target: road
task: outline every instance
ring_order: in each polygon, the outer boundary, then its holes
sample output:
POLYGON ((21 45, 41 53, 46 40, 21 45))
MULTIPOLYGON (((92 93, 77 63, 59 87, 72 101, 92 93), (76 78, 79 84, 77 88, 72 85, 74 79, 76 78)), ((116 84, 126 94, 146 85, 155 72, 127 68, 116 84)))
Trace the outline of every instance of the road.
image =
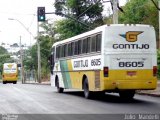
POLYGON ((102 99, 102 97, 92 100, 85 99, 83 96, 83 92, 74 91, 70 90, 67 90, 63 93, 57 93, 55 88, 50 87, 52 86, 47 85, 25 84, 4 84, 0 83, 0 114, 33 114, 127 114, 150 114, 148 113, 159 114, 160 112, 160 98, 158 97, 154 97, 142 95, 135 95, 134 100, 130 101, 122 101, 117 94, 106 94, 102 99))

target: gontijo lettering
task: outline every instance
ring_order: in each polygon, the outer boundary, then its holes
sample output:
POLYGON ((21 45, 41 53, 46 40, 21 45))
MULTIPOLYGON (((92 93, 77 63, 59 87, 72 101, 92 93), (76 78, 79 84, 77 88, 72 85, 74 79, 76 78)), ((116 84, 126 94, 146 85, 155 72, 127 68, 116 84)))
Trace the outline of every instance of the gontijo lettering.
POLYGON ((113 49, 149 49, 149 44, 113 44, 113 49))
MULTIPOLYGON (((112 48, 115 49, 149 49, 149 44, 113 44, 112 48)), ((143 31, 129 31, 124 34, 118 34, 122 37, 125 38, 127 42, 136 42, 138 39, 138 34, 139 36, 142 32, 143 34, 143 31)))

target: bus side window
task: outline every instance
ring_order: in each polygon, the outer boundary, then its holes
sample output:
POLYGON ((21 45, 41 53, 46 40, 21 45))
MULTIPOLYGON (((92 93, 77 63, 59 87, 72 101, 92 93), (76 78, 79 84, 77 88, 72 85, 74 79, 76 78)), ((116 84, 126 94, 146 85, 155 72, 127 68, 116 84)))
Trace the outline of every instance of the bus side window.
POLYGON ((49 58, 50 60, 49 59, 50 63, 50 69, 52 75, 53 73, 53 71, 55 63, 55 58, 54 60, 55 54, 55 47, 53 47, 52 52, 52 53, 49 58))
POLYGON ((68 56, 71 56, 71 43, 69 43, 68 46, 68 54, 67 52, 68 56))
POLYGON ((82 53, 87 53, 87 39, 83 39, 82 48, 82 53))
POLYGON ((67 57, 68 53, 68 44, 65 44, 64 47, 64 57, 67 57))
POLYGON ((60 58, 64 57, 64 45, 61 45, 60 48, 60 58))
POLYGON ((95 52, 96 50, 96 36, 92 36, 91 39, 91 52, 95 52))
POLYGON ((90 53, 91 43, 91 38, 89 36, 87 39, 87 53, 90 53))
POLYGON ((75 55, 74 54, 75 42, 72 42, 71 45, 71 56, 75 55))
POLYGON ((78 41, 76 41, 75 44, 74 55, 78 55, 78 41))
POLYGON ((78 40, 78 54, 81 54, 82 52, 82 40, 78 40))
POLYGON ((101 51, 101 34, 97 34, 96 37, 96 51, 101 51))
POLYGON ((60 56, 60 46, 56 47, 56 58, 59 58, 60 56))

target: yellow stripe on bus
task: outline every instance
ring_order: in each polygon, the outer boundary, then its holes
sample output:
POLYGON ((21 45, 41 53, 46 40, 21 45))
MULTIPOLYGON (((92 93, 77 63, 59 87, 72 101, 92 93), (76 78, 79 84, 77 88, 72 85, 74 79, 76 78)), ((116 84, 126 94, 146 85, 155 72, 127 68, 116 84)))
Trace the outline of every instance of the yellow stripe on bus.
MULTIPOLYGON (((95 79, 95 75, 96 71, 92 70, 93 71, 72 71, 71 66, 69 69, 70 72, 69 73, 71 79, 72 87, 73 88, 83 89, 82 88, 82 83, 83 75, 86 75, 88 79, 89 85, 89 89, 92 91, 110 90, 119 89, 155 89, 157 84, 157 78, 153 76, 152 70, 147 69, 143 70, 110 70, 109 73, 109 77, 105 77, 103 76, 103 72, 101 69, 100 74, 100 81, 99 79, 100 84, 100 88, 98 89, 94 86, 96 86, 95 79), (133 71, 133 75, 132 73, 133 71), (136 75, 135 73, 136 71, 136 75)), ((70 64, 69 67, 71 64, 71 63, 67 63, 70 64)))

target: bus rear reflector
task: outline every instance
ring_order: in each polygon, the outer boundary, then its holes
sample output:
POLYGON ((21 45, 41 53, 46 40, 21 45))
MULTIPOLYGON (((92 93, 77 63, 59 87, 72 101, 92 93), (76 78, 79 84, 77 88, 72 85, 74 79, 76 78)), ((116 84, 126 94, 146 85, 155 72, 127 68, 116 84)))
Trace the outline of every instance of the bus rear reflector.
POLYGON ((108 77, 109 69, 108 67, 104 67, 103 71, 104 75, 104 77, 108 77))
POLYGON ((153 66, 153 76, 157 76, 157 66, 153 66))

